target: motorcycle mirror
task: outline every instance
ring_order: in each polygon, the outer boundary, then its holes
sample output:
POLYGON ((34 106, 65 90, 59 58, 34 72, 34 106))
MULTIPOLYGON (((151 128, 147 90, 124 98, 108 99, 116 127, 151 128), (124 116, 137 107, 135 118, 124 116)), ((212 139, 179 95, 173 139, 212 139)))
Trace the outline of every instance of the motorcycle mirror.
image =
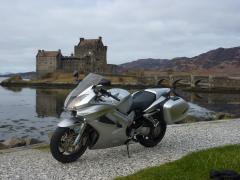
POLYGON ((98 85, 93 86, 94 89, 99 90, 102 88, 102 85, 98 84, 98 85))

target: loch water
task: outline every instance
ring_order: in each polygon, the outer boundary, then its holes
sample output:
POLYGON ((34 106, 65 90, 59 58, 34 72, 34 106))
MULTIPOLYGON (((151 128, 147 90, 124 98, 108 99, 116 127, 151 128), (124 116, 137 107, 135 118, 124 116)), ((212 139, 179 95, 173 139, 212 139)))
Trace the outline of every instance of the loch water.
MULTIPOLYGON (((27 138, 26 137, 36 138, 42 141, 48 141, 48 134, 55 129, 57 124, 60 120, 60 116, 62 112, 64 101, 71 89, 54 89, 32 88, 10 87, 4 87, 0 86, 0 142, 4 140, 13 137, 27 138)), ((203 93, 183 92, 179 91, 180 94, 187 100, 193 103, 206 108, 213 111, 229 113, 234 114, 238 117, 240 117, 240 94, 220 93, 203 93)), ((2 78, 0 81, 4 79, 2 78)), ((133 89, 130 91, 134 91, 133 89)))

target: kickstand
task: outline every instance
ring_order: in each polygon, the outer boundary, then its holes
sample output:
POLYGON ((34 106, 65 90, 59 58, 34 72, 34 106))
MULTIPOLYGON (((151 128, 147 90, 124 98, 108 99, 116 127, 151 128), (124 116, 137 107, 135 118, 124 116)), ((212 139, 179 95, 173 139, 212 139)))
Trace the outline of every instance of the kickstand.
POLYGON ((128 158, 132 158, 130 157, 129 148, 129 142, 126 144, 127 148, 128 158))

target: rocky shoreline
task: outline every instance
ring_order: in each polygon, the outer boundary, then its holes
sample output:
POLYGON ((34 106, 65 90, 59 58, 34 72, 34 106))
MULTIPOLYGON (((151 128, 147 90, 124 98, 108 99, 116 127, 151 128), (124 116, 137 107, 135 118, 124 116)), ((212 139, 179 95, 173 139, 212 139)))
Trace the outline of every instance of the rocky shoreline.
MULTIPOLYGON (((5 81, 0 82, 0 85, 4 87, 24 87, 43 88, 55 88, 68 89, 72 89, 76 87, 77 85, 77 83, 73 82, 72 83, 62 82, 46 81, 48 82, 35 81, 31 81, 33 80, 27 81, 20 78, 22 77, 14 76, 8 79, 4 80, 5 81)), ((134 84, 111 84, 110 87, 114 87, 130 89, 143 89, 148 87, 150 87, 146 85, 134 84)), ((150 86, 153 87, 159 87, 157 86, 150 86)))
POLYGON ((190 108, 189 108, 187 117, 182 121, 181 120, 180 124, 189 123, 199 122, 206 121, 216 121, 226 119, 233 119, 237 117, 233 114, 221 112, 217 112, 209 110, 203 107, 198 106, 198 105, 191 103, 189 103, 190 108))
POLYGON ((37 88, 41 87, 48 88, 72 88, 76 87, 77 84, 72 83, 54 82, 41 82, 29 80, 29 81, 24 80, 19 76, 13 76, 0 82, 0 85, 4 87, 35 87, 37 88))
POLYGON ((17 147, 26 146, 42 143, 43 142, 39 140, 34 138, 21 138, 13 137, 11 138, 6 140, 2 142, 0 142, 0 150, 3 149, 13 148, 17 147))

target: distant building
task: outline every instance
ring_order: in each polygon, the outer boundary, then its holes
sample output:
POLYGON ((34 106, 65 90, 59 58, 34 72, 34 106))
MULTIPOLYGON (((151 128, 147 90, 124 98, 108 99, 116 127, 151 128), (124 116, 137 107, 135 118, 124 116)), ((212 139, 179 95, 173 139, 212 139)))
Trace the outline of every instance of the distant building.
POLYGON ((36 68, 37 76, 40 78, 45 75, 49 73, 58 72, 56 71, 63 72, 72 72, 77 71, 80 73, 87 73, 91 72, 100 73, 111 73, 115 74, 117 71, 117 65, 107 64, 107 46, 104 46, 102 40, 102 36, 97 39, 88 39, 80 38, 80 42, 74 47, 74 54, 71 54, 71 56, 63 56, 60 50, 56 51, 52 51, 38 50, 36 57, 36 68))

